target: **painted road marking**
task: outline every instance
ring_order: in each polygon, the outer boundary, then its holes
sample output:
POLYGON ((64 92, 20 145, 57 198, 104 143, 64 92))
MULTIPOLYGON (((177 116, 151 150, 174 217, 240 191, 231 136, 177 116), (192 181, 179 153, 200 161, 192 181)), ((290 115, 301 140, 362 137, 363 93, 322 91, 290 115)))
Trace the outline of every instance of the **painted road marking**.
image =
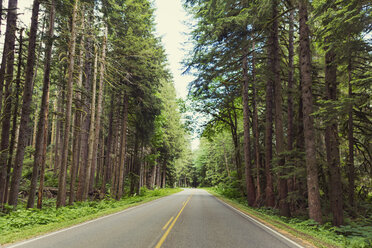
POLYGON ((173 219, 175 217, 172 216, 169 220, 164 226, 162 229, 163 230, 165 230, 169 224, 173 219))
POLYGON ((175 224, 177 220, 186 206, 187 204, 190 200, 192 196, 193 195, 190 195, 185 203, 179 212, 176 217, 173 221, 172 223, 164 234, 159 241, 155 247, 156 248, 160 248, 164 242, 171 230, 175 224))

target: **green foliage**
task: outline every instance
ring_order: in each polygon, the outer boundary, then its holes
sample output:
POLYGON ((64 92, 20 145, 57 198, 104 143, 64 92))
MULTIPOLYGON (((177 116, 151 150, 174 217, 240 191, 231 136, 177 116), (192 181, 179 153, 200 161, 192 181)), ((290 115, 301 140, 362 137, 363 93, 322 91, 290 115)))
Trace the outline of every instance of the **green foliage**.
POLYGON ((247 201, 243 198, 234 194, 231 190, 226 189, 219 185, 208 189, 208 190, 217 195, 225 197, 231 201, 238 204, 239 207, 260 218, 282 229, 292 232, 301 238, 306 239, 315 243, 322 247, 327 247, 330 245, 347 248, 352 247, 371 247, 372 241, 372 230, 371 219, 362 219, 352 222, 348 225, 339 227, 335 227, 329 222, 321 225, 311 219, 307 219, 305 216, 301 217, 291 218, 280 216, 278 209, 261 207, 263 208, 253 208, 249 207, 247 201))

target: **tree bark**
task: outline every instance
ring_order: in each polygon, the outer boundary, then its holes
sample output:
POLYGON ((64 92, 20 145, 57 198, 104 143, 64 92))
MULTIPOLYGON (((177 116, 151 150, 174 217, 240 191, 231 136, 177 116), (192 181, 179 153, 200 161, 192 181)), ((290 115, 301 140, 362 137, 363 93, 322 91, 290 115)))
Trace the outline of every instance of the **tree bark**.
POLYGON ((248 73, 248 50, 243 56, 243 80, 242 85, 243 83, 242 91, 243 109, 244 143, 244 156, 245 168, 246 184, 247 200, 249 206, 253 206, 255 202, 255 190, 252 173, 251 153, 250 148, 251 150, 249 119, 249 110, 248 87, 249 82, 248 73))
MULTIPOLYGON (((349 152, 348 157, 348 195, 350 207, 351 207, 354 213, 355 210, 355 198, 354 194, 355 186, 355 178, 354 157, 354 147, 353 116, 353 103, 350 103, 349 107, 348 128, 348 148, 349 152)), ((352 70, 351 59, 350 59, 348 67, 348 96, 351 100, 353 97, 352 82, 352 70)))
POLYGON ((112 162, 111 154, 113 139, 113 118, 114 106, 113 98, 115 97, 111 97, 110 107, 109 120, 109 124, 108 131, 107 140, 106 157, 104 161, 103 175, 102 190, 103 194, 105 194, 106 190, 106 183, 112 175, 112 173, 110 173, 111 169, 112 162))
MULTIPOLYGON (((287 129, 287 149, 290 153, 293 149, 294 132, 293 128, 294 124, 293 118, 294 120, 293 101, 293 95, 294 73, 294 67, 293 63, 294 55, 294 10, 291 9, 289 19, 289 26, 288 49, 288 76, 287 99, 287 116, 288 120, 287 129)), ((288 191, 290 192, 294 190, 294 182, 295 178, 289 178, 288 181, 288 191)), ((289 155, 287 158, 287 161, 293 161, 293 155, 289 155)))
MULTIPOLYGON (((17 10, 17 0, 9 0, 8 5, 8 10, 7 23, 5 37, 5 42, 3 56, 2 70, 0 74, 0 83, 2 86, 5 79, 4 97, 4 105, 2 111, 3 116, 2 117, 1 140, 0 149, 1 153, 0 154, 0 207, 2 207, 4 202, 5 189, 5 185, 7 176, 7 162, 9 143, 9 134, 11 115, 12 94, 12 90, 11 85, 13 80, 14 62, 14 56, 15 38, 16 32, 17 10), (6 71, 6 76, 5 73, 5 69, 6 71)), ((2 87, 1 90, 2 93, 2 87)))
POLYGON ((128 111, 128 106, 129 102, 128 101, 128 97, 126 93, 124 93, 123 100, 123 114, 121 134, 120 150, 120 154, 119 173, 118 171, 119 177, 116 199, 118 200, 122 198, 123 192, 123 186, 125 174, 125 173, 126 144, 127 140, 126 135, 127 131, 128 111))
POLYGON ((265 197, 265 202, 266 206, 270 207, 274 207, 275 203, 274 197, 273 182, 273 178, 271 169, 272 167, 272 135, 273 131, 272 127, 273 123, 273 115, 272 111, 273 99, 273 88, 272 81, 268 79, 266 86, 266 109, 265 132, 265 176, 266 180, 265 197))
POLYGON ((30 130, 29 125, 33 90, 33 83, 34 69, 36 56, 35 52, 37 35, 38 21, 39 10, 40 4, 39 0, 34 0, 31 21, 27 61, 26 70, 26 74, 24 86, 23 99, 20 123, 19 134, 13 172, 10 191, 9 196, 9 205, 17 206, 19 187, 20 182, 22 173, 24 154, 28 138, 29 140, 30 130))
POLYGON ((49 110, 49 97, 50 79, 51 61, 53 40, 54 26, 55 13, 54 12, 54 2, 53 0, 50 8, 49 25, 46 44, 45 57, 44 75, 43 82, 43 89, 42 98, 38 121, 37 126, 37 130, 35 144, 35 151, 33 169, 30 188, 29 196, 27 204, 27 208, 33 208, 34 206, 35 196, 37 184, 38 172, 41 167, 42 161, 46 159, 44 157, 43 159, 44 137, 48 135, 48 134, 44 132, 47 125, 48 116, 49 110))
POLYGON ((252 101, 253 113, 252 130, 254 138, 254 146, 255 160, 255 164, 257 172, 256 179, 256 194, 255 205, 257 205, 261 197, 261 187, 260 172, 261 168, 260 161, 260 157, 259 136, 258 120, 257 101, 256 77, 255 46, 255 42, 253 39, 252 44, 252 101))
MULTIPOLYGON (((96 116, 94 141, 93 152, 92 169, 96 168, 97 162, 98 146, 100 134, 101 124, 102 107, 103 101, 103 89, 104 85, 103 84, 104 80, 105 64, 106 51, 107 33, 107 29, 106 27, 102 46, 102 53, 100 63, 100 72, 99 87, 97 103, 97 107, 96 116)), ((91 178, 90 187, 94 188, 93 187, 94 174, 94 170, 92 170, 92 174, 91 178)))
POLYGON ((309 213, 309 217, 319 223, 322 223, 322 218, 320 196, 318 178, 318 169, 316 161, 316 155, 315 138, 313 112, 313 97, 311 89, 312 85, 311 70, 310 40, 310 31, 307 23, 308 19, 307 8, 308 0, 300 0, 299 3, 300 41, 300 63, 301 71, 302 89, 303 111, 304 132, 305 140, 305 149, 306 159, 307 175, 308 197, 309 213))
MULTIPOLYGON (((327 157, 328 168, 330 173, 330 197, 331 207, 333 215, 333 225, 338 226, 343 225, 343 203, 341 178, 340 165, 339 144, 338 137, 338 129, 337 118, 332 118, 331 120, 327 120, 326 124, 325 137, 325 141, 327 157)), ((325 73, 326 95, 327 100, 332 101, 337 101, 337 65, 335 59, 336 55, 332 50, 326 51, 325 60, 325 73)))
POLYGON ((18 129, 17 120, 18 119, 19 97, 21 89, 21 81, 22 67, 22 63, 23 55, 22 57, 23 49, 23 30, 25 29, 21 29, 20 32, 19 48, 18 57, 18 61, 16 81, 16 90, 14 99, 15 101, 13 111, 12 129, 11 134, 11 138, 9 148, 9 152, 7 166, 6 182, 5 187, 4 198, 3 203, 7 202, 8 198, 9 190, 10 174, 13 162, 13 156, 15 145, 17 129, 18 129))
POLYGON ((83 200, 87 200, 88 196, 88 195, 91 191, 90 187, 91 179, 92 177, 94 180, 94 169, 92 165, 93 165, 93 152, 95 137, 94 138, 95 132, 95 122, 96 90, 97 73, 98 59, 98 54, 95 47, 95 52, 94 69, 92 85, 91 111, 90 125, 88 143, 88 155, 87 166, 86 171, 87 171, 85 183, 83 196, 83 200))
MULTIPOLYGON (((45 168, 47 156, 46 157, 47 148, 48 130, 48 119, 46 119, 45 122, 46 122, 44 128, 44 137, 43 146, 42 159, 40 173, 40 180, 38 192, 37 207, 39 209, 43 208, 42 207, 43 196, 44 184, 45 172, 45 168)), ((54 5, 55 3, 53 2, 52 4, 54 5)))
POLYGON ((62 159, 59 177, 57 200, 56 204, 57 208, 60 207, 65 206, 66 202, 66 179, 67 169, 69 141, 71 121, 72 102, 73 96, 73 81, 74 63, 76 40, 76 21, 78 0, 75 0, 73 10, 72 16, 71 31, 71 36, 69 44, 69 64, 68 71, 67 94, 66 113, 63 143, 62 155, 62 159))
MULTIPOLYGON (((75 113, 74 128, 73 150, 72 159, 71 172, 70 170, 71 176, 70 187, 69 204, 72 205, 75 200, 75 188, 77 173, 79 168, 81 148, 81 132, 82 114, 81 107, 82 109, 81 98, 81 91, 83 87, 82 85, 83 79, 84 55, 84 33, 82 35, 80 43, 79 62, 78 89, 76 93, 75 113)), ((84 18, 84 12, 82 16, 81 30, 84 30, 85 21, 84 18)))
POLYGON ((280 214, 283 216, 290 217, 290 212, 289 205, 287 201, 288 190, 287 187, 287 179, 282 177, 286 176, 285 162, 285 158, 283 154, 285 152, 284 135, 283 127, 283 123, 282 96, 282 88, 280 76, 279 43, 278 32, 279 28, 277 4, 278 5, 277 0, 272 0, 272 14, 273 22, 272 22, 270 38, 271 42, 270 61, 272 74, 272 78, 274 86, 275 116, 275 138, 276 154, 278 158, 279 178, 279 183, 278 187, 279 195, 279 204, 280 214))

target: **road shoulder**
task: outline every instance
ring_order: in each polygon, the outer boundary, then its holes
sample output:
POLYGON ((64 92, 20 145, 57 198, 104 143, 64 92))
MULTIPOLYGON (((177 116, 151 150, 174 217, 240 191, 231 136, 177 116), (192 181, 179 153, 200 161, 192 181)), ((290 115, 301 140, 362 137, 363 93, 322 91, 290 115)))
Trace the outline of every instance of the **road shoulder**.
POLYGON ((271 219, 265 218, 265 216, 251 209, 250 209, 243 205, 233 201, 210 190, 205 190, 209 193, 215 197, 219 201, 226 206, 231 208, 243 216, 252 220, 252 219, 257 222, 269 229, 273 230, 275 235, 275 232, 294 243, 306 248, 319 247, 333 248, 337 248, 337 246, 333 246, 326 243, 320 240, 305 233, 299 231, 289 226, 284 223, 271 219))

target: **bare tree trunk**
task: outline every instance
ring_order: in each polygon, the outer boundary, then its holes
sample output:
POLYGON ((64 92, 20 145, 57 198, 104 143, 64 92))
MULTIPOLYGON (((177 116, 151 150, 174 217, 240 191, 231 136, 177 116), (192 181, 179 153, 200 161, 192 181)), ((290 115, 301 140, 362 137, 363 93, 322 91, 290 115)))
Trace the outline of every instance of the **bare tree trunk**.
POLYGON ((117 191, 118 192, 116 197, 118 200, 122 198, 123 192, 123 186, 125 174, 125 170, 126 146, 127 139, 126 138, 127 129, 128 113, 128 103, 129 105, 128 98, 128 97, 125 92, 123 98, 123 116, 121 134, 120 158, 119 171, 119 179, 117 191))
POLYGON ((322 221, 321 205, 320 198, 318 176, 318 170, 316 160, 315 133, 314 132, 314 120, 312 115, 313 111, 313 97, 311 89, 312 86, 311 69, 310 40, 309 39, 310 31, 307 23, 308 19, 307 9, 308 1, 306 0, 300 0, 299 3, 300 41, 300 63, 301 71, 302 89, 303 111, 304 130, 307 174, 308 197, 309 213, 309 217, 319 223, 323 222, 322 221))
POLYGON ((272 131, 273 119, 272 115, 273 95, 273 88, 272 81, 268 79, 266 86, 266 110, 265 133, 265 170, 266 184, 265 195, 266 199, 265 200, 266 206, 270 207, 274 207, 275 203, 274 198, 273 183, 272 170, 271 172, 272 164, 272 135, 273 129, 272 131))
POLYGON ((164 162, 162 168, 162 188, 165 188, 166 186, 166 176, 167 164, 167 160, 168 159, 164 158, 164 162))
POLYGON ((62 130, 61 126, 62 122, 59 115, 62 113, 62 104, 63 99, 62 94, 62 89, 57 96, 58 97, 57 102, 57 111, 55 115, 56 117, 56 128, 54 152, 54 165, 53 169, 54 175, 57 175, 58 170, 60 166, 60 152, 59 154, 61 143, 61 134, 62 130))
POLYGON ((49 97, 50 79, 51 61, 53 40, 54 26, 55 13, 54 12, 54 1, 53 1, 50 8, 50 12, 49 27, 47 37, 47 41, 45 53, 45 65, 44 69, 43 90, 41 105, 37 126, 37 131, 36 135, 34 159, 33 169, 27 207, 32 209, 34 206, 35 196, 37 184, 38 172, 41 167, 42 161, 46 159, 43 158, 44 138, 49 133, 44 132, 47 126, 48 117, 49 109, 49 97))
POLYGON ((117 194, 118 174, 118 164, 119 164, 117 160, 118 141, 119 139, 119 126, 117 122, 116 121, 116 117, 114 121, 113 134, 113 143, 112 156, 111 163, 113 164, 112 173, 112 182, 111 193, 113 198, 116 198, 117 194))
POLYGON ((272 16, 274 21, 272 22, 270 39, 271 39, 270 63, 273 76, 272 78, 274 86, 275 116, 275 136, 276 140, 275 144, 276 148, 276 154, 279 159, 277 167, 279 168, 279 186, 278 184, 279 198, 280 198, 279 203, 280 214, 283 216, 290 217, 290 212, 289 205, 287 199, 288 192, 287 185, 287 179, 283 178, 286 174, 285 165, 285 158, 283 154, 285 152, 284 135, 283 127, 283 123, 282 96, 282 88, 280 76, 279 45, 279 40, 278 36, 279 24, 277 16, 278 16, 278 12, 277 8, 278 4, 277 0, 272 0, 272 16))
MULTIPOLYGON (((42 160, 40 172, 40 180, 38 192, 37 208, 40 209, 42 208, 43 193, 44 187, 45 170, 46 158, 47 145, 48 131, 48 119, 46 119, 46 122, 44 131, 45 135, 44 134, 43 149, 42 160)), ((54 1, 52 4, 54 5, 54 1)), ((47 114, 48 116, 48 113, 47 114)))
MULTIPOLYGON (((355 178, 354 157, 354 147, 353 116, 353 105, 351 102, 349 107, 348 130, 348 144, 349 148, 348 161, 348 180, 349 184, 348 187, 349 203, 354 213, 355 209, 355 198, 354 194, 355 186, 355 178)), ((352 83, 351 84, 352 78, 352 74, 351 59, 350 59, 348 67, 348 96, 350 99, 353 98, 352 83)))
POLYGON ((39 0, 34 0, 31 21, 27 61, 26 70, 26 74, 24 86, 23 99, 22 107, 18 140, 13 172, 10 191, 9 196, 9 205, 17 206, 19 187, 22 171, 23 166, 23 162, 25 150, 30 133, 29 127, 30 117, 30 108, 32 100, 33 88, 33 81, 35 61, 35 53, 37 33, 38 24, 39 8, 40 4, 39 0))
POLYGON ((5 94, 3 110, 1 134, 0 155, 0 207, 2 207, 4 202, 5 189, 5 185, 7 176, 7 162, 9 143, 9 134, 11 115, 12 94, 12 90, 11 85, 13 80, 14 62, 14 56, 15 38, 16 32, 17 10, 17 0, 9 0, 8 5, 8 10, 7 23, 5 37, 4 53, 3 54, 4 58, 2 64, 2 70, 0 74, 0 83, 2 86, 5 78, 5 87, 4 92, 5 94), (5 67, 6 69, 6 76, 5 73, 5 67))
POLYGON ((88 8, 88 20, 87 25, 88 33, 85 42, 85 70, 84 90, 84 94, 82 95, 83 109, 82 123, 81 136, 81 162, 79 168, 79 181, 77 193, 77 201, 87 200, 84 197, 84 193, 86 182, 89 178, 87 176, 88 173, 87 168, 89 140, 90 120, 90 104, 88 92, 91 92, 92 74, 92 59, 93 49, 92 51, 91 25, 94 21, 92 15, 93 10, 88 8))
MULTIPOLYGON (((288 77, 287 100, 287 114, 288 118, 287 133, 287 149, 290 153, 293 149, 293 145, 294 135, 293 125, 294 127, 293 120, 294 116, 293 112, 293 95, 294 73, 294 67, 293 63, 294 55, 294 10, 291 10, 290 13, 289 20, 288 55, 288 77)), ((294 185, 295 177, 288 179, 288 191, 291 192, 294 190, 294 185)), ((292 160, 293 156, 294 155, 290 155, 287 160, 292 160)))
POLYGON ((73 81, 74 63, 76 40, 76 20, 77 12, 78 0, 75 0, 72 16, 71 31, 71 35, 69 47, 69 66, 68 71, 67 94, 66 113, 63 144, 62 155, 62 160, 59 177, 57 200, 56 204, 57 208, 60 207, 65 206, 66 202, 66 179, 67 169, 68 155, 69 141, 71 121, 72 102, 73 96, 73 81))
POLYGON ((110 173, 112 164, 111 152, 113 144, 113 118, 114 106, 113 97, 111 97, 110 110, 109 119, 109 123, 107 141, 107 145, 106 158, 104 162, 104 167, 103 171, 104 171, 102 186, 102 191, 104 195, 106 191, 106 182, 111 178, 112 174, 110 173), (111 174, 110 176, 108 175, 111 174))
MULTIPOLYGON (((77 173, 79 168, 81 148, 81 130, 82 114, 81 107, 82 109, 81 98, 81 91, 83 87, 82 85, 83 79, 84 55, 84 35, 83 33, 80 41, 79 64, 78 86, 78 90, 76 93, 76 101, 75 106, 76 110, 75 112, 74 129, 73 150, 71 170, 70 172, 71 174, 69 204, 72 205, 75 200, 75 188, 77 173)), ((81 24, 81 30, 84 30, 85 21, 84 16, 83 12, 82 17, 81 24)))
POLYGON ((254 137, 254 143, 255 161, 256 171, 257 169, 256 182, 257 187, 256 190, 256 194, 255 205, 258 205, 258 203, 261 197, 261 187, 260 172, 261 168, 260 161, 260 157, 259 136, 258 119, 257 102, 256 77, 255 46, 255 42, 256 41, 252 40, 252 96, 253 116, 252 129, 254 137))
MULTIPOLYGON (((337 118, 333 118, 327 121, 326 125, 325 136, 325 141, 327 157, 327 161, 330 174, 330 197, 331 207, 333 215, 333 225, 338 226, 343 225, 343 207, 342 186, 341 181, 340 162, 337 118)), ((333 50, 331 50, 326 52, 325 59, 325 80, 326 88, 327 100, 333 101, 337 101, 337 65, 335 59, 336 56, 333 50)))
POLYGON ((92 192, 90 188, 91 178, 95 179, 94 178, 94 170, 92 166, 93 162, 93 152, 95 137, 94 138, 95 132, 94 128, 95 126, 95 109, 96 103, 95 105, 96 97, 96 88, 97 74, 98 58, 98 54, 95 47, 95 52, 94 69, 92 87, 91 111, 90 125, 88 143, 88 155, 87 166, 86 171, 87 171, 85 183, 83 196, 83 200, 86 200, 88 197, 88 193, 92 192))
POLYGON ((97 160, 98 146, 100 134, 102 109, 103 99, 103 88, 105 65, 106 49, 107 33, 107 29, 106 27, 105 31, 102 48, 102 52, 100 64, 100 74, 99 87, 97 105, 95 129, 93 152, 92 169, 92 173, 91 178, 90 187, 93 188, 94 176, 94 168, 96 168, 97 160))
POLYGON ((23 30, 25 29, 21 29, 20 32, 19 48, 18 59, 18 64, 16 80, 16 87, 15 98, 14 96, 15 101, 13 111, 12 129, 11 134, 11 138, 9 147, 9 151, 7 167, 6 182, 5 187, 4 198, 3 203, 7 202, 8 198, 9 190, 10 174, 12 166, 13 160, 13 156, 15 145, 16 137, 16 133, 18 128, 17 121, 18 118, 19 98, 21 87, 22 62, 23 56, 22 57, 23 43, 23 30))
POLYGON ((249 110, 248 87, 249 80, 248 75, 248 57, 247 55, 249 51, 244 51, 243 60, 243 84, 242 91, 243 109, 244 143, 244 156, 245 168, 246 182, 247 200, 249 206, 253 206, 255 202, 255 190, 252 173, 251 168, 252 168, 251 159, 251 153, 250 149, 251 144, 250 139, 249 115, 249 110))

